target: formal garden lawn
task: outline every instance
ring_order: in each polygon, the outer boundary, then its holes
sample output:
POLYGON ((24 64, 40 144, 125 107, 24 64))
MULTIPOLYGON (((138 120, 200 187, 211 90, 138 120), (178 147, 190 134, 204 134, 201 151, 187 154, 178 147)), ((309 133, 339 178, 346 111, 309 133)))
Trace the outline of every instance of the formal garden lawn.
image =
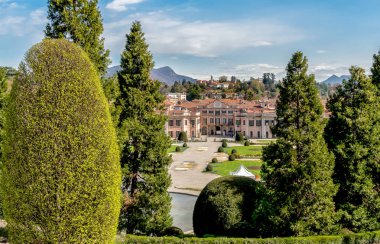
POLYGON ((234 148, 236 150, 238 155, 247 156, 261 156, 262 154, 262 146, 254 145, 256 146, 240 146, 228 147, 224 150, 229 154, 231 154, 231 152, 234 148))
POLYGON ((262 163, 263 162, 259 160, 255 161, 236 160, 234 161, 227 161, 218 163, 214 163, 212 164, 213 168, 212 173, 214 173, 222 176, 226 176, 230 175, 230 172, 236 171, 240 166, 241 165, 245 166, 250 172, 256 175, 260 175, 260 170, 262 163))
POLYGON ((277 140, 275 139, 258 139, 255 141, 259 144, 271 144, 269 143, 274 142, 277 140))
POLYGON ((176 147, 179 146, 181 148, 181 152, 185 151, 188 147, 183 147, 182 145, 171 145, 171 147, 166 151, 169 153, 176 153, 176 147))

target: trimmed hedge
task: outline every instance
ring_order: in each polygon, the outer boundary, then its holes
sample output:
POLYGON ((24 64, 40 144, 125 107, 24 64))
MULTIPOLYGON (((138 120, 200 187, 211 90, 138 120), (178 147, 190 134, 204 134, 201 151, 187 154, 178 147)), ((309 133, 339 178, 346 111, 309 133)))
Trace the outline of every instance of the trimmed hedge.
POLYGON ((212 163, 218 163, 218 159, 216 158, 212 158, 211 164, 212 163))
POLYGON ((113 243, 116 233, 120 204, 121 193, 120 189, 121 177, 118 145, 108 106, 97 71, 84 51, 78 46, 64 39, 46 39, 31 48, 26 54, 24 60, 19 67, 19 73, 13 85, 6 114, 6 121, 4 143, 4 161, 2 169, 1 186, 5 215, 10 243, 113 243))
POLYGON ((135 244, 161 243, 178 244, 190 243, 205 244, 213 243, 224 244, 312 244, 316 243, 333 244, 351 244, 357 243, 376 244, 380 242, 380 231, 373 232, 361 233, 347 235, 331 236, 320 236, 298 237, 270 238, 258 239, 260 238, 237 238, 215 237, 202 238, 192 237, 186 237, 182 238, 174 237, 151 237, 141 236, 127 235, 126 240, 122 243, 135 244))
POLYGON ((224 152, 224 149, 221 145, 218 149, 218 152, 224 152))
MULTIPOLYGON (((215 179, 206 185, 206 186, 201 192, 196 201, 193 214, 193 222, 194 232, 197 236, 201 237, 206 234, 219 235, 226 235, 231 236, 236 234, 236 227, 244 222, 248 223, 252 222, 252 215, 257 204, 261 197, 258 192, 262 185, 251 178, 239 176, 226 176, 215 179), (233 233, 229 231, 234 230, 233 233)), ((252 231, 248 231, 241 237, 254 237, 250 234, 256 234, 252 231)))
POLYGON ((225 148, 228 146, 227 143, 228 142, 222 142, 222 147, 225 148))

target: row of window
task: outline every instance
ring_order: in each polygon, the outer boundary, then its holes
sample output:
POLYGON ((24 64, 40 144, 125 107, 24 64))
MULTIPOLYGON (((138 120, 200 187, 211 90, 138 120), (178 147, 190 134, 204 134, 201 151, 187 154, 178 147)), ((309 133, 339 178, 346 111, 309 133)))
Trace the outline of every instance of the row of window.
MULTIPOLYGON (((181 120, 169 120, 169 126, 174 126, 174 124, 175 122, 175 126, 181 126, 181 120)), ((195 120, 191 120, 190 122, 192 127, 194 127, 195 123, 195 120)), ((189 120, 184 120, 185 127, 186 125, 187 127, 188 121, 189 120)))
MULTIPOLYGON (((202 110, 202 113, 205 114, 213 114, 215 113, 215 115, 225 114, 229 113, 227 114, 233 114, 234 112, 234 110, 215 110, 215 111, 214 113, 214 110, 202 110)), ((235 112, 237 112, 236 110, 235 112)))

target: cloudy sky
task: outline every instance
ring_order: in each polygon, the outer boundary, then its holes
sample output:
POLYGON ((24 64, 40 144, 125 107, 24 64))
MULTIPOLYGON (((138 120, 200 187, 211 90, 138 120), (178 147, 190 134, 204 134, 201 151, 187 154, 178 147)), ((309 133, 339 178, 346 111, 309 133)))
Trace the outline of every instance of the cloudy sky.
MULTIPOLYGON (((170 66, 178 73, 202 79, 224 75, 235 75, 242 79, 262 76, 262 72, 273 72, 279 77, 284 76, 284 69, 293 52, 300 50, 309 58, 309 73, 314 73, 319 81, 333 74, 347 74, 349 65, 357 65, 369 69, 372 61, 372 55, 380 49, 380 0, 374 0, 249 0, 107 0, 98 2, 104 21, 104 34, 106 47, 111 51, 112 66, 119 64, 120 55, 125 43, 125 35, 129 30, 132 21, 137 20, 141 22, 157 67, 170 66)), ((10 66, 17 67, 25 52, 30 46, 43 38, 43 31, 46 24, 47 0, 0 0, 0 66, 10 66)))

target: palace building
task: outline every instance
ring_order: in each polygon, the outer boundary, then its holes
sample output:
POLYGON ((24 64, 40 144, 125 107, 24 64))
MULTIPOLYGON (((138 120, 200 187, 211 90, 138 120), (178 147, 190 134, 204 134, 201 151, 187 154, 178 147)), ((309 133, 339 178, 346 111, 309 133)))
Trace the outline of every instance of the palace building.
POLYGON ((237 132, 241 132, 245 136, 250 139, 269 138, 274 138, 270 128, 275 122, 275 100, 249 101, 238 99, 204 99, 206 100, 183 101, 175 103, 166 100, 166 113, 169 117, 165 127, 166 131, 171 138, 177 138, 181 131, 185 131, 189 138, 199 138, 202 136, 218 136, 231 137, 235 136, 237 132))

